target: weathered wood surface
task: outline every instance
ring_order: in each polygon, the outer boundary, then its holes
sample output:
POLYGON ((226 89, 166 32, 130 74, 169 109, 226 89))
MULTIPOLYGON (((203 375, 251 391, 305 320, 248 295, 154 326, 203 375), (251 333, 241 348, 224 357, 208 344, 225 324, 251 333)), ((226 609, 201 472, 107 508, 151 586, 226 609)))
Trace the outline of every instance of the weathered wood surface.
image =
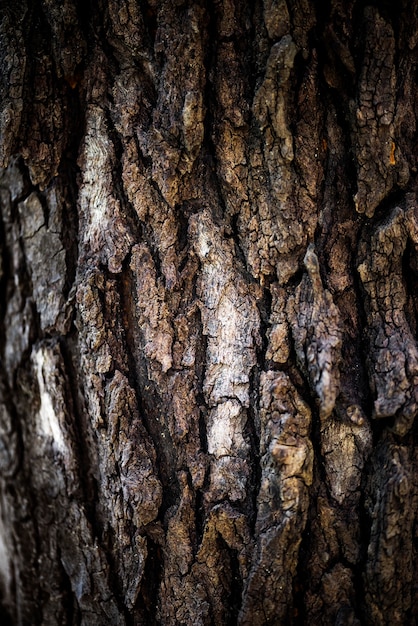
POLYGON ((414 0, 367 4, 357 1, 259 0, 110 0, 93 3, 70 0, 5 0, 0 8, 0 200, 0 594, 3 624, 86 625, 334 624, 413 625, 418 619, 416 534, 418 481, 417 435, 418 387, 417 308, 418 263, 417 148, 416 144, 418 9, 414 0))

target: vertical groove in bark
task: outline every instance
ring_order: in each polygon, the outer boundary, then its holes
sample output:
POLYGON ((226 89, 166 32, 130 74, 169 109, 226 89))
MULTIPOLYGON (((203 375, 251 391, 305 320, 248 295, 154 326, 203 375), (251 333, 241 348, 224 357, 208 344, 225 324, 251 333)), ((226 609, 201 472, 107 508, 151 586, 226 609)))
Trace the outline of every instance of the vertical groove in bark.
POLYGON ((4 71, 0 80, 0 251, 0 603, 14 624, 59 624, 400 624, 416 622, 416 505, 417 322, 416 93, 417 12, 414 0, 402 0, 397 8, 336 0, 326 4, 304 0, 113 1, 93 3, 8 0, 1 12, 0 58, 4 71))

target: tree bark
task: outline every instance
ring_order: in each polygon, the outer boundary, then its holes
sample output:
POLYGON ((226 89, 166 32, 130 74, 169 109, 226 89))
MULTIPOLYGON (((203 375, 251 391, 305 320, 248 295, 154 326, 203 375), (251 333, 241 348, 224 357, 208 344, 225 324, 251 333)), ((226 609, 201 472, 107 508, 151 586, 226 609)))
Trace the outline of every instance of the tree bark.
POLYGON ((1 7, 0 220, 0 590, 2 623, 25 625, 282 625, 416 624, 417 618, 418 375, 417 320, 418 251, 416 85, 418 6, 413 0, 390 2, 279 0, 98 0, 6 0, 1 7))

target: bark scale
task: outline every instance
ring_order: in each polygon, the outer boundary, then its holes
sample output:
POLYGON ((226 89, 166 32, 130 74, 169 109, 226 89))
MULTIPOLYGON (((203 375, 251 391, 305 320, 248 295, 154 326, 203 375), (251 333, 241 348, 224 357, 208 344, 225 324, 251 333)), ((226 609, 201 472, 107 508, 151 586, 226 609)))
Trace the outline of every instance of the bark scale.
POLYGON ((416 586, 418 351, 416 343, 418 222, 416 191, 416 141, 418 9, 413 0, 390 3, 289 0, 138 1, 10 0, 1 9, 0 159, 1 238, 0 297, 0 585, 3 619, 15 624, 203 624, 413 624, 417 618, 416 586))

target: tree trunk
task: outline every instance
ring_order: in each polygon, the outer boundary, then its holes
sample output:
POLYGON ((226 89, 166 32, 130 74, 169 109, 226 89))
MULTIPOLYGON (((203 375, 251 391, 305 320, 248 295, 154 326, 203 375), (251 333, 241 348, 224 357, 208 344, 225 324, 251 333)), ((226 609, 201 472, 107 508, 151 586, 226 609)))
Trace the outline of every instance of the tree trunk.
POLYGON ((418 483, 417 428, 414 422, 418 409, 417 289, 418 282, 417 139, 416 135, 418 11, 415 0, 366 4, 360 0, 211 0, 5 0, 1 10, 1 95, 0 438, 0 583, 3 625, 288 625, 415 625, 418 616, 416 538, 418 483))

